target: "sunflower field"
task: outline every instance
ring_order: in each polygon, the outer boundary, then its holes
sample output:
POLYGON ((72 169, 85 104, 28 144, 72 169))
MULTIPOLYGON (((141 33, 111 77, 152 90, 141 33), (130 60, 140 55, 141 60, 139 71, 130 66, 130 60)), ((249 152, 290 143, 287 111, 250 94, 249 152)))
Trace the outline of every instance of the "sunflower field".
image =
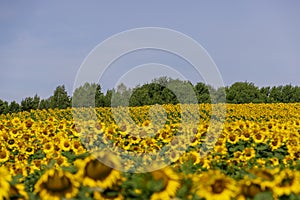
POLYGON ((74 112, 71 108, 65 109, 34 110, 0 116, 0 199, 49 199, 53 200, 64 199, 157 199, 226 200, 235 199, 239 200, 258 199, 300 199, 300 103, 278 104, 227 104, 225 120, 221 127, 215 126, 220 116, 216 113, 212 113, 211 104, 185 105, 190 110, 199 109, 200 116, 199 123, 182 124, 182 115, 188 115, 192 120, 194 116, 182 112, 181 105, 163 105, 164 113, 157 114, 155 120, 162 122, 162 127, 157 127, 152 123, 153 118, 149 117, 150 106, 134 107, 130 108, 131 119, 135 122, 134 126, 126 118, 119 115, 121 123, 117 123, 113 116, 112 108, 98 108, 94 109, 78 108, 74 112), (136 153, 140 155, 148 152, 152 153, 151 159, 137 157, 120 162, 116 155, 101 153, 90 153, 105 148, 114 150, 124 157, 136 153), (156 160, 156 153, 162 155, 168 164, 162 168, 142 173, 135 173, 135 169, 153 167, 151 161, 156 160), (84 120, 75 123, 73 118, 74 113, 84 120), (91 120, 89 115, 96 115, 98 120, 91 120), (126 171, 120 169, 126 166, 126 171), (99 160, 106 160, 105 164, 99 160))

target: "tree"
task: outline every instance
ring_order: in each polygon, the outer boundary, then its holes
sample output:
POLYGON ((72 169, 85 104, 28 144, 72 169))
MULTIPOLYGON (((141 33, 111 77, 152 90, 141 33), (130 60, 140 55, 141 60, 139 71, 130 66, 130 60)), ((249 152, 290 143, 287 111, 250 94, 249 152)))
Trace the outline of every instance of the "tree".
POLYGON ((275 102, 275 103, 279 102, 283 102, 282 90, 283 86, 275 86, 271 88, 269 97, 271 101, 271 102, 275 102))
MULTIPOLYGON (((49 100, 50 102, 50 107, 53 108, 65 109, 69 107, 70 107, 70 97, 68 95, 64 85, 60 85, 62 86, 57 86, 53 94, 53 96, 51 96, 49 100)), ((44 104, 43 106, 47 107, 47 102, 44 101, 43 104, 44 104)))
POLYGON ((271 103, 272 101, 270 97, 271 88, 269 87, 263 87, 259 89, 260 95, 262 102, 267 103, 271 103))
POLYGON ((40 110, 45 109, 49 109, 50 107, 50 98, 46 99, 42 99, 40 102, 39 108, 40 110))
POLYGON ((257 103, 261 102, 259 89, 253 83, 245 82, 236 82, 228 88, 227 86, 226 90, 226 94, 227 102, 230 103, 238 103, 236 104, 245 103, 257 103))
POLYGON ((117 90, 112 93, 112 97, 111 101, 112 105, 110 106, 129 106, 129 103, 132 92, 130 88, 127 88, 125 84, 121 83, 121 84, 117 86, 117 90))
POLYGON ((208 86, 203 83, 200 82, 196 84, 194 88, 197 96, 198 102, 199 103, 209 103, 211 102, 209 89, 208 86))
POLYGON ((4 114, 8 113, 8 102, 6 101, 2 101, 0 98, 0 114, 4 114))
POLYGON ((102 96, 102 100, 100 101, 103 101, 103 106, 106 107, 111 107, 111 102, 112 96, 115 92, 115 90, 113 89, 111 90, 107 90, 106 95, 104 96, 102 96))
POLYGON ((103 101, 102 94, 100 85, 99 84, 91 83, 85 83, 85 84, 81 86, 78 88, 76 88, 73 94, 72 101, 72 106, 75 107, 93 107, 99 105, 104 102, 103 101))
POLYGON ((15 101, 13 101, 9 104, 8 109, 10 113, 16 113, 21 111, 21 106, 15 101))
POLYGON ((33 98, 31 97, 27 97, 21 101, 21 110, 24 111, 29 111, 33 109, 37 109, 39 107, 40 97, 36 94, 33 98))

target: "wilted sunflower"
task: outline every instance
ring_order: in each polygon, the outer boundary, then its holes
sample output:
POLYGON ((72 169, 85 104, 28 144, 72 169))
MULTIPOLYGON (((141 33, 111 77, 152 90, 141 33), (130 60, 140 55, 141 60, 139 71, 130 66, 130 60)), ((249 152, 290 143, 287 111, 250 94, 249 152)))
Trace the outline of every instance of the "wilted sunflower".
POLYGON ((171 168, 167 167, 166 168, 158 170, 151 172, 151 174, 154 180, 157 181, 162 181, 162 183, 163 185, 161 190, 152 194, 151 196, 151 200, 166 200, 171 198, 169 197, 174 197, 176 194, 176 192, 180 186, 180 179, 179 175, 174 172, 173 171, 171 168))
POLYGON ((68 172, 64 171, 60 169, 51 169, 47 171, 40 177, 40 178, 35 185, 34 190, 35 193, 39 194, 39 196, 46 200, 59 200, 63 198, 65 198, 69 199, 75 197, 79 191, 78 188, 80 185, 75 178, 75 176, 68 172))
POLYGON ((202 176, 201 174, 199 179, 195 179, 194 183, 195 187, 195 192, 197 196, 205 198, 207 200, 229 200, 233 198, 237 195, 238 191, 238 189, 236 185, 236 183, 232 178, 228 177, 220 172, 221 171, 212 171, 214 170, 206 172, 202 176))
MULTIPOLYGON (((75 163, 78 169, 78 171, 76 175, 79 180, 82 180, 82 184, 85 186, 89 186, 89 187, 105 189, 112 186, 113 184, 117 182, 117 180, 121 178, 121 172, 114 169, 106 165, 101 162, 96 158, 94 156, 90 156, 82 160, 76 160, 75 163)), ((109 159, 109 155, 105 155, 99 160, 105 159, 109 159)), ((107 160, 113 165, 114 165, 114 160, 107 160)))
POLYGON ((10 184, 9 182, 12 180, 10 175, 8 171, 5 167, 0 167, 0 191, 1 189, 0 195, 0 199, 9 198, 10 184))

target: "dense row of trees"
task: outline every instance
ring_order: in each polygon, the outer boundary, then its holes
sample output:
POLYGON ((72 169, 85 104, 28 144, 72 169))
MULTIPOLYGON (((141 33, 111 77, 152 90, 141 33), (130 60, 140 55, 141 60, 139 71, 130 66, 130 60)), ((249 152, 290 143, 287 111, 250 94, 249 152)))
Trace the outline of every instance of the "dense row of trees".
POLYGON ((210 103, 214 102, 241 103, 276 103, 281 102, 285 103, 300 102, 300 87, 291 85, 268 87, 262 87, 260 88, 249 82, 237 82, 228 87, 216 89, 201 82, 194 85, 188 81, 176 80, 165 77, 161 77, 141 86, 139 85, 132 89, 127 87, 123 84, 119 85, 116 89, 109 90, 104 94, 101 90, 101 85, 93 83, 86 83, 74 91, 73 97, 69 96, 64 86, 58 86, 50 97, 46 99, 42 99, 37 95, 23 99, 20 104, 15 101, 9 103, 0 99, 0 114, 20 112, 21 111, 29 111, 32 109, 47 109, 52 108, 64 109, 72 106, 79 107, 86 107, 95 106, 99 107, 122 106, 136 106, 173 103, 171 104, 184 103, 210 103))

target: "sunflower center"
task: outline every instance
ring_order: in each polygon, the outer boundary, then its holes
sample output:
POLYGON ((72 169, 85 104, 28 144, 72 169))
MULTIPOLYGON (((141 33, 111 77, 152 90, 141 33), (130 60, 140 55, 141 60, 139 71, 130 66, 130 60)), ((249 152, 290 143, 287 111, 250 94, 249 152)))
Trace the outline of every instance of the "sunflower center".
POLYGON ((251 157, 252 154, 250 150, 245 152, 247 153, 246 154, 245 153, 246 157, 251 157))
POLYGON ((212 189, 213 193, 218 194, 222 193, 226 187, 226 185, 225 181, 221 179, 217 179, 212 186, 212 189))
POLYGON ((242 188, 242 193, 247 197, 253 198, 255 195, 261 192, 260 187, 260 186, 256 184, 252 184, 249 186, 245 186, 245 184, 242 188))
POLYGON ((249 138, 250 136, 251 135, 247 132, 244 132, 243 134, 245 138, 249 138))
POLYGON ((96 160, 93 160, 88 163, 87 164, 85 168, 85 174, 86 176, 91 178, 95 180, 99 180, 103 181, 104 180, 109 176, 113 169, 103 164, 99 161, 95 159, 96 160))
POLYGON ((279 141, 275 140, 273 142, 272 140, 272 145, 275 146, 277 146, 278 142, 279 141))
POLYGON ((67 190, 71 187, 71 183, 69 179, 65 176, 60 177, 58 173, 56 172, 55 171, 54 175, 49 177, 47 182, 45 184, 45 188, 53 192, 63 192, 67 190))
POLYGON ((3 159, 6 157, 6 152, 4 151, 0 151, 0 158, 3 159))
POLYGON ((16 142, 12 139, 11 138, 8 142, 8 144, 12 145, 13 144, 16 142))
POLYGON ((236 137, 235 135, 230 135, 229 139, 231 140, 229 141, 235 141, 236 137))
POLYGON ((70 146, 68 142, 64 142, 64 147, 68 148, 70 146))
POLYGON ((293 185, 294 177, 287 177, 283 179, 279 185, 281 187, 288 187, 293 185))
POLYGON ((257 133, 256 138, 258 140, 262 139, 262 137, 259 133, 258 135, 257 133))

